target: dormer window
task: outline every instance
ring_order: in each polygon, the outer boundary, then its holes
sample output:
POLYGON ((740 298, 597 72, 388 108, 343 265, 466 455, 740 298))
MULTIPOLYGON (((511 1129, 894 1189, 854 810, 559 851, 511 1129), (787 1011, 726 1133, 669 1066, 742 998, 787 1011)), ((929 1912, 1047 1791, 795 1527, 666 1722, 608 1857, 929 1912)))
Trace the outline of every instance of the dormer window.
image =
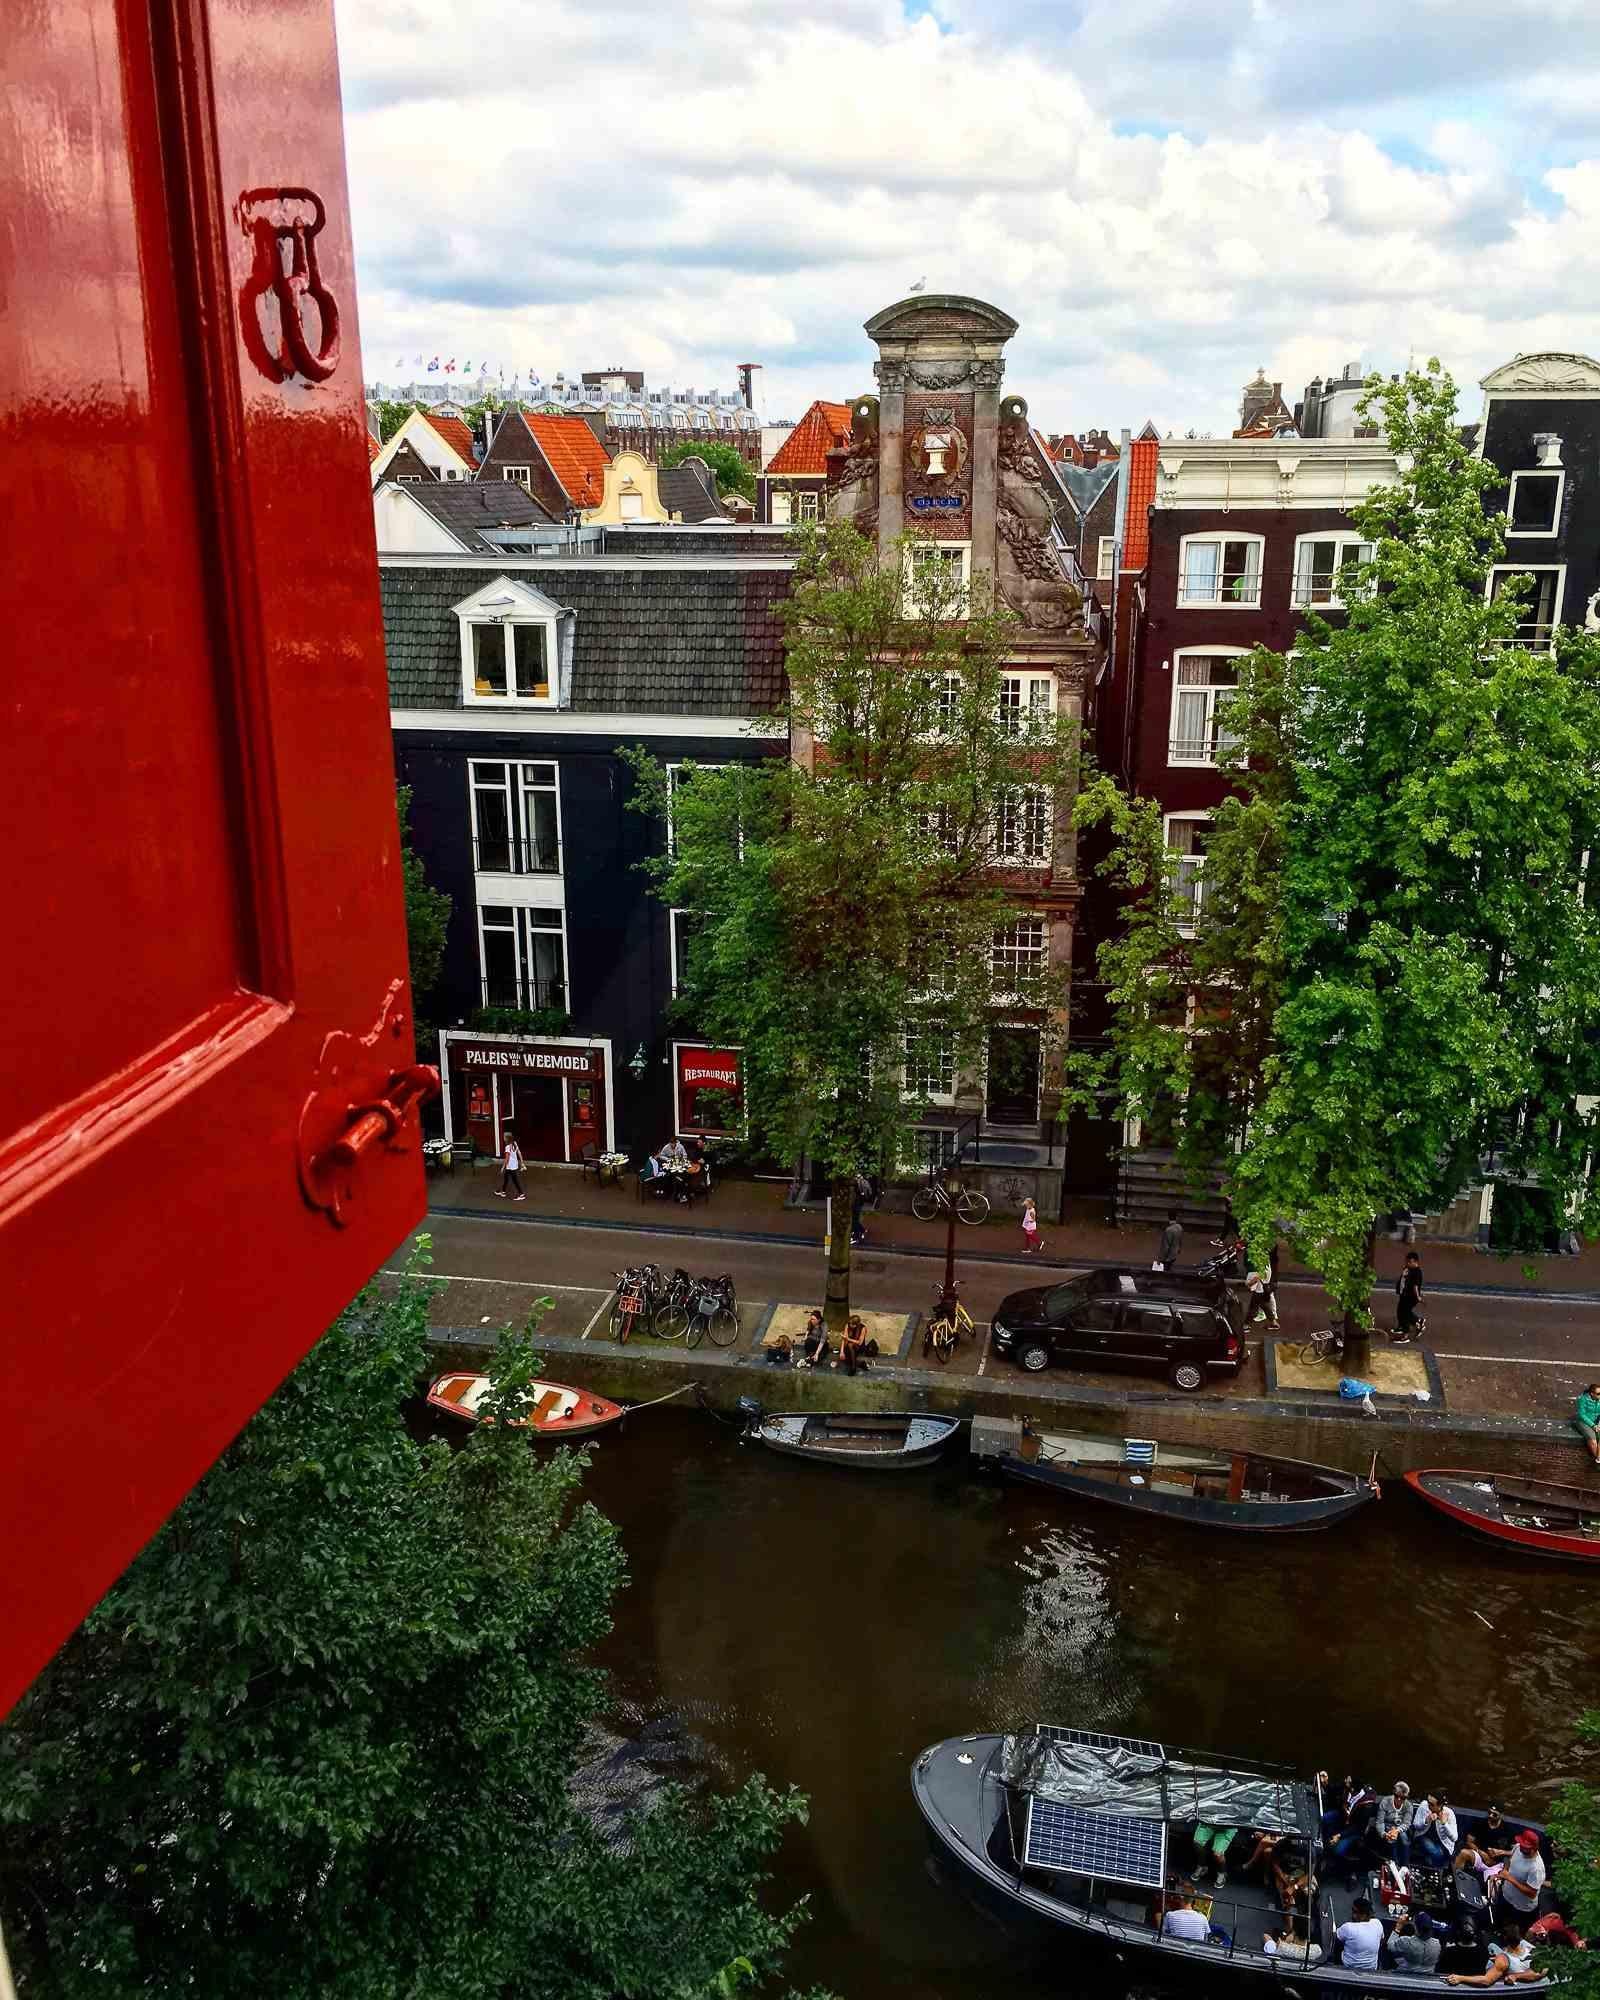
POLYGON ((558 701, 558 606, 537 591, 502 578, 455 607, 462 634, 463 701, 466 706, 556 706, 558 701))

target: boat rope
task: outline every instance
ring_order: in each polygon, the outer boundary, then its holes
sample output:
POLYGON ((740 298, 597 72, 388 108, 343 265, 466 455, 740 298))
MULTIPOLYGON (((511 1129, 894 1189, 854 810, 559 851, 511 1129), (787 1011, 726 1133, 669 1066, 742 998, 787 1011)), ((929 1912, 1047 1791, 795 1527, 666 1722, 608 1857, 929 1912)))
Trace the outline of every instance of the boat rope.
POLYGON ((687 1384, 664 1395, 646 1402, 627 1406, 625 1414, 632 1414, 670 1401, 699 1389, 699 1384, 687 1384))

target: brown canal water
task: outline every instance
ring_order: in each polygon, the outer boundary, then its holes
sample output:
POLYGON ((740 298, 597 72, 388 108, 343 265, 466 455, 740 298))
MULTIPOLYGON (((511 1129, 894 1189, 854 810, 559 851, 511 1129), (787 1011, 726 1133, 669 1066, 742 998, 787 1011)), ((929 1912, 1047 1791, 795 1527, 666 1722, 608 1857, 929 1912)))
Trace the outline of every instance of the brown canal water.
POLYGON ((643 1762, 681 1777, 689 1766, 731 1783, 754 1769, 810 1795, 811 1817, 782 1853, 781 1887, 811 1897, 812 1916, 790 1957, 792 1984, 825 1983, 844 1999, 987 2000, 1021 1980, 1046 1992, 1114 1991, 1063 1943, 1044 1961, 934 1875, 908 1778, 917 1751, 944 1736, 1047 1719, 1354 1774, 1543 1817, 1553 1793, 1572 1775, 1600 1781, 1600 1758, 1575 1746, 1573 1718, 1600 1701, 1600 1592, 1580 1570, 1523 1567, 1429 1516, 1396 1479, 1379 1503, 1332 1531, 1277 1542, 1158 1523, 969 1477, 963 1450, 937 1471, 875 1476, 803 1466, 747 1444, 710 1416, 662 1409, 597 1445, 585 1490, 622 1530, 632 1574, 602 1659, 614 1679, 616 1734, 641 1741, 643 1762))

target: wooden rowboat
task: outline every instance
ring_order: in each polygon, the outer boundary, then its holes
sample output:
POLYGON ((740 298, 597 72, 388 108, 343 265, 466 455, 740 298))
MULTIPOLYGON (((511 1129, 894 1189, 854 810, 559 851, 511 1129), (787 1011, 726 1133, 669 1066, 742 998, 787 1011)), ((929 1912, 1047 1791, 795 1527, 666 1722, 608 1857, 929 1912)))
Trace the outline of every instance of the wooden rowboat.
POLYGON ((762 1414, 751 1423, 747 1434, 776 1452, 818 1463, 840 1465, 859 1470, 892 1471, 913 1469, 934 1462, 961 1426, 958 1418, 912 1413, 836 1412, 818 1413, 762 1414))
POLYGON ((1600 1485, 1584 1487, 1463 1469, 1424 1469, 1405 1473, 1406 1484, 1427 1504, 1468 1529, 1535 1555, 1600 1563, 1600 1485))
MULTIPOLYGON (((522 1423, 537 1435, 564 1439, 591 1434, 618 1421, 625 1413, 622 1405, 589 1392, 547 1381, 535 1381, 529 1385, 535 1401, 522 1423)), ((464 1372, 443 1374, 432 1383, 425 1398, 428 1406, 464 1421, 478 1421, 480 1404, 492 1385, 488 1375, 464 1372)))
POLYGON ((1374 1476, 1286 1458, 1071 1432, 1025 1434, 1022 1451, 1005 1451, 997 1460, 1002 1477, 1145 1513, 1188 1521, 1203 1526, 1246 1532, 1302 1532, 1330 1526, 1380 1496, 1374 1476))

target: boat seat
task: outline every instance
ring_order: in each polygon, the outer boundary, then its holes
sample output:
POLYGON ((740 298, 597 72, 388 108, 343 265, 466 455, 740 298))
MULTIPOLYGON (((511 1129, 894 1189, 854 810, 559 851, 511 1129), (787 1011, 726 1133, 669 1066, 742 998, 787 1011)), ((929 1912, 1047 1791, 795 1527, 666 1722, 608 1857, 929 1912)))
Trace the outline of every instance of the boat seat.
POLYGON ((535 1401, 528 1414, 528 1423, 535 1425, 541 1425, 554 1408, 558 1408, 562 1400, 560 1392, 555 1390, 547 1390, 535 1401))
POLYGON ((461 1376, 446 1385, 440 1391, 441 1399, 454 1403, 459 1403, 465 1398, 472 1386, 473 1378, 469 1376, 461 1376))

